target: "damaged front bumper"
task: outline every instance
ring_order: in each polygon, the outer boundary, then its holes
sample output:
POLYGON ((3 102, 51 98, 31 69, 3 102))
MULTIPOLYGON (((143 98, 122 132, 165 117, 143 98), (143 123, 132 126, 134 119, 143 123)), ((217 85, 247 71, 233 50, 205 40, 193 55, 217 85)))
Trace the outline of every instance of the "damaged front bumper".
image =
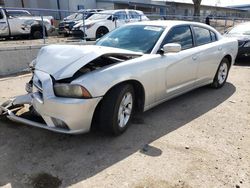
POLYGON ((77 134, 84 133, 89 131, 91 127, 92 120, 96 107, 102 98, 103 97, 99 97, 88 99, 84 99, 64 98, 55 96, 52 88, 53 88, 52 80, 48 74, 36 71, 40 79, 38 82, 37 79, 38 79, 35 75, 32 79, 36 81, 31 89, 30 83, 26 85, 26 90, 31 93, 25 95, 19 96, 11 100, 8 105, 0 106, 0 115, 6 115, 8 119, 13 121, 18 122, 32 126, 45 129, 56 132, 70 134, 77 134), (21 105, 28 105, 32 108, 34 112, 34 116, 29 116, 29 118, 15 113, 15 106, 19 106, 21 105), (46 92, 40 90, 43 90, 42 86, 44 86, 47 88, 46 92), (39 87, 37 83, 41 84, 39 87))
POLYGON ((85 100, 79 99, 51 99, 43 103, 37 99, 34 93, 25 95, 19 96, 13 100, 8 106, 0 106, 0 111, 2 111, 2 115, 6 115, 8 119, 17 122, 40 128, 46 129, 52 131, 60 133, 71 134, 79 134, 84 133, 89 131, 90 129, 95 108, 101 99, 97 98, 85 100), (24 105, 27 104, 31 104, 34 108, 36 112, 45 122, 41 122, 35 121, 36 117, 32 118, 33 119, 28 119, 24 117, 16 115, 14 111, 8 108, 17 105, 24 105))

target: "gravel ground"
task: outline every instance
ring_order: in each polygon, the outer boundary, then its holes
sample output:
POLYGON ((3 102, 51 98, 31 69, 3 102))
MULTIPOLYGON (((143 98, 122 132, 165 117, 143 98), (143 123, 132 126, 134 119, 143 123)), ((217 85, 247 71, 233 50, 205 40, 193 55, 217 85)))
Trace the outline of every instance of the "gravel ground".
MULTIPOLYGON (((144 113, 140 118, 135 119, 126 133, 118 137, 110 137, 97 131, 84 135, 72 136, 59 134, 0 119, 0 185, 7 187, 69 187, 89 187, 160 188, 187 188, 196 187, 209 188, 213 187, 246 188, 250 187, 250 79, 250 63, 246 66, 242 65, 233 66, 228 81, 222 89, 216 90, 205 87, 196 90, 164 103, 153 109, 144 113)), ((30 75, 20 76, 0 79, 0 103, 10 97, 24 93, 24 83, 29 80, 30 75)))

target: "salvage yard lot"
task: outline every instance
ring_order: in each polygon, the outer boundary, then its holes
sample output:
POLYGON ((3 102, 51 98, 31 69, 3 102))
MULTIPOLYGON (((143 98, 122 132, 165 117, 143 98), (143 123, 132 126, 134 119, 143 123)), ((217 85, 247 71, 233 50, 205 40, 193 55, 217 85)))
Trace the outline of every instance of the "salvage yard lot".
MULTIPOLYGON (((25 187, 50 187, 46 184, 50 181, 51 187, 61 186, 86 187, 107 187, 162 188, 175 187, 179 188, 202 187, 250 187, 250 62, 246 65, 236 65, 231 70, 228 81, 222 89, 217 90, 206 87, 201 88, 164 103, 134 119, 133 123, 126 133, 118 137, 111 137, 99 132, 93 132, 88 134, 75 136, 63 135, 11 122, 7 120, 0 120, 0 186, 25 187)), ((0 102, 6 101, 9 97, 24 93, 24 85, 29 79, 31 75, 20 76, 0 79, 0 102)))

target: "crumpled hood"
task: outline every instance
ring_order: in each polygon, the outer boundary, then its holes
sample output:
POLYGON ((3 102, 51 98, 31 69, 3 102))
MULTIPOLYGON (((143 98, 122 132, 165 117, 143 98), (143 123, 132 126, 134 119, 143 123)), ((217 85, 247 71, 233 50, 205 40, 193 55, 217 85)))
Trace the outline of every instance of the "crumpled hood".
POLYGON ((42 48, 39 52, 37 58, 36 57, 35 69, 45 72, 53 76, 57 80, 59 80, 72 77, 79 69, 93 60, 105 54, 114 54, 137 55, 141 55, 143 54, 127 50, 120 49, 101 46, 91 45, 51 45, 42 48))

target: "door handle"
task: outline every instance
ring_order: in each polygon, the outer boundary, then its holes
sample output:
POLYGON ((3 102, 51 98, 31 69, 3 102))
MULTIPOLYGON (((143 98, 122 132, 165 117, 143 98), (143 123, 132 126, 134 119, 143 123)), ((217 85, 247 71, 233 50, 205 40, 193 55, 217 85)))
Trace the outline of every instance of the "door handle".
POLYGON ((197 56, 193 56, 192 58, 194 61, 197 60, 197 56))
POLYGON ((218 50, 221 51, 222 49, 222 47, 219 47, 218 50))

